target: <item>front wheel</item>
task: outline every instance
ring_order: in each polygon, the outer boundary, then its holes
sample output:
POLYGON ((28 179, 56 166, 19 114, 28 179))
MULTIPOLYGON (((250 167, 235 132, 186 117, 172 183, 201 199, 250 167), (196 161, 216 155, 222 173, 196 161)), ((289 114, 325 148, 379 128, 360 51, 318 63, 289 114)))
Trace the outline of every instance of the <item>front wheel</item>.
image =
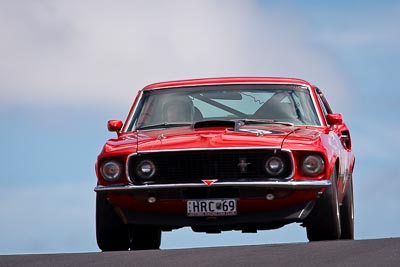
POLYGON ((348 187, 342 204, 340 208, 341 231, 341 235, 340 239, 346 239, 353 240, 354 238, 354 214, 353 193, 353 181, 351 177, 348 183, 348 187))
POLYGON ((96 199, 96 233, 97 243, 99 247, 102 251, 111 251, 128 250, 130 245, 129 230, 128 226, 122 222, 120 218, 116 213, 113 206, 110 204, 105 195, 97 194, 96 199))
POLYGON ((132 225, 130 230, 131 232, 131 244, 130 246, 131 250, 140 250, 155 249, 159 249, 161 242, 161 231, 157 226, 132 225))
POLYGON ((326 188, 320 199, 318 199, 316 204, 307 222, 306 221, 307 236, 310 241, 333 240, 339 239, 341 236, 341 225, 339 208, 336 179, 337 177, 336 167, 333 171, 330 179, 332 183, 330 187, 326 188))
POLYGON ((114 207, 110 204, 105 195, 97 194, 96 201, 96 232, 97 244, 102 251, 107 251, 136 250, 159 249, 161 241, 161 230, 157 226, 139 225, 125 225, 115 211, 114 207))

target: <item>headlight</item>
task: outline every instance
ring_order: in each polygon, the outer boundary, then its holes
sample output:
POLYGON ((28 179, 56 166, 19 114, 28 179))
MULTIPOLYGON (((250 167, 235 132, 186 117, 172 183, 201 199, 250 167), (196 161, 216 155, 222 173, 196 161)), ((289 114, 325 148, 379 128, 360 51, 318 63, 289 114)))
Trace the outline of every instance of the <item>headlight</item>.
POLYGON ((304 158, 301 169, 303 174, 309 176, 315 176, 321 174, 324 170, 324 161, 322 157, 314 154, 315 155, 309 155, 304 158))
POLYGON ((143 179, 148 179, 153 177, 156 171, 156 168, 154 163, 150 160, 143 160, 138 163, 136 168, 136 172, 139 177, 143 179))
POLYGON ((122 167, 121 163, 120 163, 116 161, 108 161, 104 163, 103 163, 100 169, 100 172, 103 178, 108 181, 110 182, 114 182, 118 180, 122 175, 123 171, 123 167, 122 167))
POLYGON ((279 175, 283 172, 285 168, 285 164, 281 157, 275 156, 268 158, 265 163, 265 169, 268 174, 275 176, 279 175))

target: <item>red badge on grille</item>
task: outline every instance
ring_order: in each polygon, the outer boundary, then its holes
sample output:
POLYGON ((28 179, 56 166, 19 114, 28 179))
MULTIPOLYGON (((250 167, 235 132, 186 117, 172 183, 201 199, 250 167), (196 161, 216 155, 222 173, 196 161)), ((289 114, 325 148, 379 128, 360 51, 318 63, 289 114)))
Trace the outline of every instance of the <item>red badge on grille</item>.
POLYGON ((208 186, 209 186, 216 182, 217 181, 219 180, 202 180, 202 182, 206 184, 208 186))

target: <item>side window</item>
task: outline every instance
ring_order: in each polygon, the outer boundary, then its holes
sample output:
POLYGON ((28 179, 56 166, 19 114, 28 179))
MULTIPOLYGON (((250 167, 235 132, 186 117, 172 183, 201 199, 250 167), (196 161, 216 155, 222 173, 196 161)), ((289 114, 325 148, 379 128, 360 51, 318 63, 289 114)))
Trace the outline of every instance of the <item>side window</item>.
POLYGON ((329 104, 328 103, 328 102, 323 94, 321 94, 321 98, 325 108, 327 110, 328 114, 332 114, 333 113, 331 108, 329 104))
POLYGON ((331 108, 328 102, 323 93, 319 88, 315 87, 317 92, 318 98, 322 108, 323 108, 326 113, 325 115, 327 114, 331 114, 333 113, 331 108))
POLYGON ((321 107, 325 117, 327 114, 329 114, 326 108, 326 107, 323 102, 321 98, 320 94, 317 94, 319 103, 321 107))
POLYGON ((318 100, 323 110, 325 117, 327 114, 331 114, 333 113, 332 110, 325 97, 321 90, 319 88, 315 87, 317 92, 318 100))

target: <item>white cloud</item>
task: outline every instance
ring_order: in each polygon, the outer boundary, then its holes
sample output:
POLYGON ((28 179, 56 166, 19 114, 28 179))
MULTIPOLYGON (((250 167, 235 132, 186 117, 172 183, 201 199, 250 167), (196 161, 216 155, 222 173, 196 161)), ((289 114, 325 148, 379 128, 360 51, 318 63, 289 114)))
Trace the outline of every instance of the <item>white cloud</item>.
POLYGON ((126 111, 137 90, 149 83, 167 80, 203 77, 226 76, 289 76, 307 79, 329 90, 333 90, 340 100, 347 85, 333 57, 323 47, 315 45, 313 35, 303 21, 305 16, 300 21, 298 11, 292 12, 286 7, 284 11, 278 8, 273 9, 259 8, 256 1, 174 1, 162 2, 140 1, 44 1, 10 1, 0 3, 0 32, 2 36, 0 47, 0 56, 3 62, 0 66, 0 87, 2 91, 1 104, 64 105, 120 106, 126 111))
MULTIPOLYGON (((373 118, 374 120, 372 124, 370 119, 359 118, 358 125, 359 128, 354 131, 355 135, 352 136, 354 148, 357 154, 364 159, 373 162, 377 162, 382 165, 395 164, 398 162, 398 157, 394 155, 400 148, 400 140, 398 137, 400 131, 400 127, 391 121, 381 120, 373 118)), ((379 166, 380 169, 385 167, 379 166)))
POLYGON ((328 9, 320 13, 320 18, 324 18, 325 24, 325 32, 321 32, 319 39, 324 42, 337 47, 362 49, 366 47, 370 48, 394 47, 398 47, 400 40, 400 32, 397 25, 400 23, 400 3, 395 1, 388 1, 378 5, 373 5, 363 4, 355 10, 350 8, 341 12, 332 12, 328 9), (330 23, 335 20, 337 23, 330 23))

